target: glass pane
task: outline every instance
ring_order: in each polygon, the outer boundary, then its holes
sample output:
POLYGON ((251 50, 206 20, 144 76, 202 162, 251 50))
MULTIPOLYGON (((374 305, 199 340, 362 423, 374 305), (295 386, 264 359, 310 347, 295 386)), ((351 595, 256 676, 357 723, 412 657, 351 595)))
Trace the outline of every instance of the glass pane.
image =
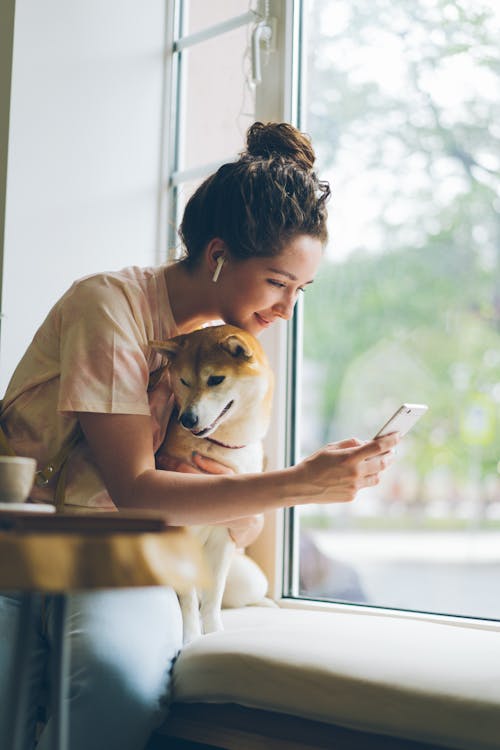
POLYGON ((246 52, 248 28, 242 27, 188 49, 181 55, 187 83, 184 95, 183 118, 184 146, 181 155, 181 168, 186 169, 224 159, 235 157, 243 148, 245 131, 254 120, 255 102, 254 92, 247 83, 247 70, 249 62, 246 52))
POLYGON ((306 31, 305 121, 318 153, 320 174, 331 181, 330 241, 321 274, 305 301, 303 386, 300 398, 302 455, 324 443, 354 436, 368 440, 403 402, 427 402, 430 411, 399 445, 395 461, 376 488, 362 490, 353 504, 308 507, 301 509, 300 595, 407 609, 500 619, 500 601, 496 595, 500 579, 500 56, 498 45, 500 10, 488 2, 425 0, 305 0, 306 31))
POLYGON ((209 0, 186 0, 184 3, 184 10, 186 13, 186 18, 185 35, 191 34, 225 21, 231 17, 241 15, 247 12, 250 8, 251 3, 247 0, 209 0))

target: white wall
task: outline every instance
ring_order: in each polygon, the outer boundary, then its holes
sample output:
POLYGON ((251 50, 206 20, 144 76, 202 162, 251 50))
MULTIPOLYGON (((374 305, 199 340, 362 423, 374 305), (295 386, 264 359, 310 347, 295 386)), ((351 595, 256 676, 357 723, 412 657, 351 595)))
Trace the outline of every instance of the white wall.
MULTIPOLYGON (((5 223, 6 191, 8 145, 10 106, 11 74, 12 70, 12 55, 14 20, 14 12, 15 0, 3 0, 0 12, 0 313, 1 311, 4 237, 5 223)), ((1 332, 1 316, 0 318, 0 336, 1 332)))
POLYGON ((131 264, 148 265, 163 259, 166 251, 160 245, 162 214, 162 156, 165 41, 165 0, 43 0, 16 0, 5 222, 2 337, 0 352, 0 396, 16 364, 49 308, 74 279, 95 271, 117 269, 131 264))

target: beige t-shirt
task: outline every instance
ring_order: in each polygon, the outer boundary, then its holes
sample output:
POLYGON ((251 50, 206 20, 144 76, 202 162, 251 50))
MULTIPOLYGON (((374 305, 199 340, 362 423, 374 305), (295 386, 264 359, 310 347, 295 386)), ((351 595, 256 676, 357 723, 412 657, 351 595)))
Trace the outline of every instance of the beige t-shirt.
MULTIPOLYGON (((165 266, 154 268, 128 268, 118 272, 93 275, 75 282, 50 311, 16 369, 5 394, 2 425, 16 454, 36 457, 40 469, 55 456, 63 443, 76 429, 78 412, 89 412, 150 415, 155 453, 162 443, 173 405, 173 396, 167 379, 148 394, 149 374, 164 364, 160 355, 150 349, 148 341, 167 339, 179 333, 170 308, 165 277, 165 266)), ((68 466, 66 504, 74 509, 114 509, 114 505, 89 454, 88 446, 83 440, 72 453, 68 466)), ((32 500, 45 502, 54 500, 54 487, 52 482, 48 487, 32 489, 32 500)))

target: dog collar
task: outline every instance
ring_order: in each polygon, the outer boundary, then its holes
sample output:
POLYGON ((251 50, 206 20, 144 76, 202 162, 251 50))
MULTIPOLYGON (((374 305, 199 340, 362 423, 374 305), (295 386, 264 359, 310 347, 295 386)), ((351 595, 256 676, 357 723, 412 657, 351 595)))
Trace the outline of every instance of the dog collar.
POLYGON ((239 445, 235 446, 229 445, 226 444, 209 437, 205 437, 204 439, 209 441, 214 444, 224 448, 231 449, 241 449, 247 447, 244 445, 239 445))

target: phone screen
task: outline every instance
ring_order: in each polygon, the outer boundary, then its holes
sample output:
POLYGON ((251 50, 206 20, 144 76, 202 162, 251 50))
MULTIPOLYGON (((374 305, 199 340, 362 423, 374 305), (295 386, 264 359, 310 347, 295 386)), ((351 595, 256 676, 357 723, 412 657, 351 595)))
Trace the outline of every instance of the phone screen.
POLYGON ((395 432, 399 432, 401 436, 405 435, 423 415, 428 410, 428 406, 424 404, 403 404, 385 424, 374 437, 377 438, 395 432))

